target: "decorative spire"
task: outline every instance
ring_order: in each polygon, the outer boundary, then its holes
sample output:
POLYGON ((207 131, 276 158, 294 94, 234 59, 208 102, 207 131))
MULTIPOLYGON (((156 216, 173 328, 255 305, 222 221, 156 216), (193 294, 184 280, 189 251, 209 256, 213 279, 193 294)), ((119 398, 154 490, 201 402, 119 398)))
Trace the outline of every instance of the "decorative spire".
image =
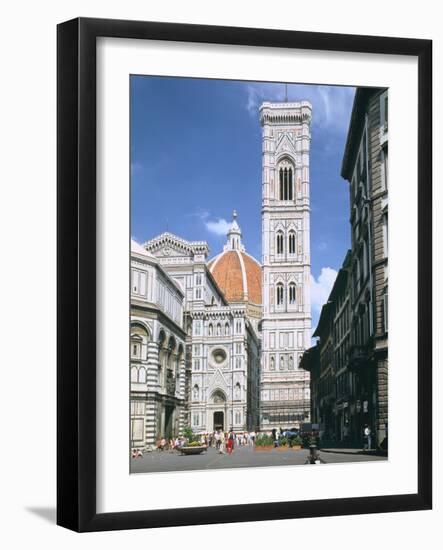
POLYGON ((242 243, 241 239, 242 235, 241 230, 237 222, 237 212, 234 208, 232 216, 232 222, 229 229, 227 233, 227 241, 224 247, 224 251, 230 250, 234 250, 245 251, 244 245, 242 243))

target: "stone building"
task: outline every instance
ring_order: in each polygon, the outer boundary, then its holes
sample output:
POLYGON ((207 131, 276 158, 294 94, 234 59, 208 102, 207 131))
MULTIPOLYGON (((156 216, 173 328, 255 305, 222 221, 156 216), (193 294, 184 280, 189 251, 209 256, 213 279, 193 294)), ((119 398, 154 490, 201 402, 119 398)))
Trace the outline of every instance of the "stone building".
POLYGON ((167 437, 182 430, 185 422, 185 342, 186 336, 183 325, 184 292, 159 264, 155 257, 132 240, 131 245, 131 311, 130 334, 130 398, 131 420, 131 446, 141 448, 153 445, 160 434, 167 437))
POLYGON ((350 183, 352 242, 352 339, 351 362, 361 387, 361 399, 362 423, 368 423, 376 437, 377 445, 387 445, 388 427, 388 90, 377 88, 359 88, 356 93, 342 166, 342 176, 350 183))
POLYGON ((328 426, 335 425, 334 431, 329 431, 337 441, 349 440, 361 444, 365 425, 369 426, 374 436, 373 440, 378 447, 387 448, 388 428, 388 166, 388 90, 379 88, 359 88, 356 92, 342 165, 342 175, 349 183, 350 201, 351 249, 344 262, 327 302, 323 307, 319 323, 314 335, 319 337, 319 365, 313 365, 314 354, 307 355, 303 362, 304 367, 317 377, 313 384, 317 393, 311 410, 316 411, 328 426), (328 393, 331 407, 321 410, 326 395, 322 392, 321 379, 325 374, 326 362, 323 358, 331 343, 331 371, 335 377, 334 396, 328 393))
POLYGON ((311 336, 310 279, 309 155, 311 138, 310 129, 312 109, 308 101, 293 103, 263 103, 260 109, 260 117, 262 128, 262 242, 263 299, 261 378, 261 417, 260 424, 263 429, 278 428, 282 426, 296 426, 301 422, 310 420, 309 373, 299 368, 299 362, 303 352, 309 345, 311 336))
POLYGON ((318 324, 312 337, 318 338, 316 345, 305 352, 300 366, 311 373, 311 410, 312 422, 322 424, 322 436, 326 440, 341 442, 355 441, 360 431, 360 427, 356 421, 356 409, 358 405, 354 373, 350 369, 349 357, 351 342, 350 285, 350 262, 351 254, 349 250, 338 273, 327 301, 322 308, 318 324))

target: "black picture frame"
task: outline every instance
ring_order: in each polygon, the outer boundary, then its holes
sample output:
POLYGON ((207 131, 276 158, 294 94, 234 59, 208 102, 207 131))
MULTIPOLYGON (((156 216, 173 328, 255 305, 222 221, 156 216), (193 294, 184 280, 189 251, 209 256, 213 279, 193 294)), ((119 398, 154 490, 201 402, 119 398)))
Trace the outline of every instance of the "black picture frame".
POLYGON ((57 179, 58 183, 57 218, 58 241, 57 246, 57 316, 57 425, 57 524, 79 532, 201 524, 418 510, 432 508, 432 173, 432 44, 430 40, 336 34, 150 22, 80 18, 57 25, 57 58, 57 179), (98 37, 128 38, 333 51, 406 55, 418 58, 418 358, 418 490, 416 494, 251 504, 97 514, 96 509, 96 195, 96 41, 98 37))

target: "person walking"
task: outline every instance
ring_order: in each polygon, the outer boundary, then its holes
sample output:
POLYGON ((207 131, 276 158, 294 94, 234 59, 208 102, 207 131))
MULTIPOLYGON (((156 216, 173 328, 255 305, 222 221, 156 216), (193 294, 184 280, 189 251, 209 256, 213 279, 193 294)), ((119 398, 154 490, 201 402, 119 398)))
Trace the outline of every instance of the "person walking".
POLYGON ((235 435, 232 430, 228 434, 227 449, 228 454, 232 454, 234 447, 235 435))
POLYGON ((225 434, 221 432, 218 432, 219 439, 217 441, 218 446, 218 450, 219 454, 226 454, 226 447, 225 434))
POLYGON ((366 424, 365 425, 364 431, 365 445, 365 450, 371 450, 371 431, 370 427, 366 424))

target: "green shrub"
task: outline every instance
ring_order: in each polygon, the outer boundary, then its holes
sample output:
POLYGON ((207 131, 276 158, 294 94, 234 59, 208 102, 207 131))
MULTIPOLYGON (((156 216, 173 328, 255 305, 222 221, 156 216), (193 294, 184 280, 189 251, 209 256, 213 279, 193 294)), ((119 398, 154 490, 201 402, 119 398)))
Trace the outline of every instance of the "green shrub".
POLYGON ((278 442, 280 446, 286 446, 288 443, 288 439, 285 437, 283 437, 279 439, 278 442))
POLYGON ((289 443, 290 447, 297 446, 301 446, 303 442, 302 443, 302 439, 298 436, 295 436, 289 439, 289 443))
POLYGON ((266 446, 273 445, 273 440, 271 436, 264 434, 259 434, 259 435, 256 439, 256 443, 255 441, 256 446, 266 446))
POLYGON ((200 446, 200 442, 196 441, 191 441, 193 442, 189 442, 186 446, 191 447, 200 446))
POLYGON ((196 437, 193 432, 192 428, 189 426, 188 426, 184 428, 183 433, 184 437, 187 439, 188 443, 188 444, 196 441, 197 438, 196 437))

